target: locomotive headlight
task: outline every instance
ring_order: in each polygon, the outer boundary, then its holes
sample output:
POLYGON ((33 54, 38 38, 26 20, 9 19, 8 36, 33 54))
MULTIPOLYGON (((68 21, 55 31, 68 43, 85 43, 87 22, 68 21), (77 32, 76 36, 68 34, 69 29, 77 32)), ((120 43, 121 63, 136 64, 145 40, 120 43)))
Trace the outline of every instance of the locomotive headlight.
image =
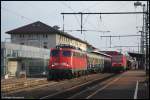
POLYGON ((54 63, 50 66, 54 67, 52 66, 57 66, 58 64, 59 63, 54 63))
POLYGON ((69 64, 65 62, 61 63, 62 66, 69 66, 69 64))
POLYGON ((52 65, 52 67, 56 65, 52 64, 51 67, 52 65))

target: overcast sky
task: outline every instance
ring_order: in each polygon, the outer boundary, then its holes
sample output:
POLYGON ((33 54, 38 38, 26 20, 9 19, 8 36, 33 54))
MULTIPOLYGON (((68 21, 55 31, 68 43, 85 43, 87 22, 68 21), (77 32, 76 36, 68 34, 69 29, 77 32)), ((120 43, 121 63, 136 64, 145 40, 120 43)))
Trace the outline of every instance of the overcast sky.
MULTIPOLYGON (((135 9, 134 5, 134 1, 1 1, 1 41, 5 41, 5 38, 10 38, 9 34, 5 34, 5 32, 37 21, 40 21, 48 25, 52 26, 56 25, 60 26, 61 31, 62 30, 63 24, 63 18, 61 14, 59 13, 66 12, 127 12, 142 11, 142 7, 138 7, 135 9)), ((83 40, 87 41, 94 46, 100 49, 101 50, 105 50, 110 46, 109 42, 110 44, 109 38, 102 38, 99 36, 106 35, 126 35, 124 34, 136 35, 134 34, 140 35, 139 30, 141 30, 142 22, 142 16, 143 15, 140 14, 136 15, 101 15, 101 19, 100 20, 100 15, 84 15, 83 18, 83 29, 92 30, 110 31, 109 33, 95 32, 93 31, 85 32, 84 31, 82 35, 81 32, 67 32, 70 34, 83 40)), ((140 37, 125 37, 123 38, 112 38, 112 47, 121 45, 123 46, 138 46, 138 43, 140 43, 140 37)), ((80 16, 78 15, 65 15, 65 30, 80 30, 80 16)), ((138 47, 133 47, 135 48, 121 48, 125 51, 127 50, 134 51, 138 51, 138 47)), ((146 0, 141 2, 146 4, 146 0)))

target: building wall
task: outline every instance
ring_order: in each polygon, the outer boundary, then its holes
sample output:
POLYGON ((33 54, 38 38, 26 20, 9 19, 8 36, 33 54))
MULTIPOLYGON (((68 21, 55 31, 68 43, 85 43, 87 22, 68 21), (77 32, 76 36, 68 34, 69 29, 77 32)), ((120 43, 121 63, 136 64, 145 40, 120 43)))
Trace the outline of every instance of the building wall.
POLYGON ((13 43, 27 45, 38 47, 46 48, 50 49, 48 48, 52 48, 59 44, 69 44, 74 46, 77 47, 81 48, 82 50, 86 50, 87 46, 86 48, 86 44, 73 39, 67 37, 62 35, 54 34, 11 34, 12 42, 13 43))
POLYGON ((56 44, 56 34, 42 34, 34 33, 36 34, 31 34, 27 33, 29 34, 11 34, 11 42, 17 44, 27 45, 32 46, 46 48, 51 48, 55 46, 56 44))
POLYGON ((56 35, 56 42, 57 46, 59 44, 69 44, 73 46, 81 48, 81 49, 86 51, 87 48, 85 43, 80 42, 76 40, 71 39, 62 35, 56 35))

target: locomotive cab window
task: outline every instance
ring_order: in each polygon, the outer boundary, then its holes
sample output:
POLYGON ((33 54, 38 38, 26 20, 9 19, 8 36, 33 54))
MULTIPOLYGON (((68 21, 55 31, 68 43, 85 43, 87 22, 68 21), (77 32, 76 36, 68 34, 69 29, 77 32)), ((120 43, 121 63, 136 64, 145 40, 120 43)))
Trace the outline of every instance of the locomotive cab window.
POLYGON ((51 52, 51 56, 59 56, 59 50, 54 50, 52 51, 51 52))
POLYGON ((62 55, 68 57, 72 56, 71 55, 71 51, 62 51, 62 55))

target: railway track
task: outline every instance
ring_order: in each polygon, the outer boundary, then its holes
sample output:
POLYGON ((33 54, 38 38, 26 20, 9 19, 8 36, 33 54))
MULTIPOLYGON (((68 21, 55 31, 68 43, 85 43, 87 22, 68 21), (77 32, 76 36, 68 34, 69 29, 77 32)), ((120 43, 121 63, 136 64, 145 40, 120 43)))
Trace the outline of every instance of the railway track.
POLYGON ((15 91, 21 89, 35 86, 43 84, 47 84, 48 82, 47 83, 46 79, 35 79, 37 80, 33 79, 35 80, 29 79, 20 79, 18 80, 10 82, 12 81, 4 82, 2 82, 1 85, 1 91, 4 92, 8 92, 15 91))
POLYGON ((42 85, 44 86, 38 86, 34 88, 29 88, 23 89, 15 92, 11 91, 13 92, 9 92, 1 95, 3 97, 15 97, 13 96, 17 97, 32 98, 41 98, 46 96, 50 94, 55 94, 59 92, 59 91, 63 91, 79 85, 84 84, 91 81, 93 82, 94 78, 96 81, 96 79, 100 79, 100 78, 104 80, 103 78, 112 76, 112 74, 108 73, 103 74, 101 73, 97 74, 94 74, 85 76, 81 76, 81 77, 68 80, 63 80, 53 84, 49 84, 52 83, 50 82, 47 84, 42 85))
MULTIPOLYGON (((85 94, 86 90, 88 94, 91 93, 94 89, 95 91, 95 89, 97 85, 98 84, 102 82, 107 81, 109 79, 111 79, 115 77, 117 77, 120 75, 113 74, 102 78, 100 78, 90 81, 87 82, 73 87, 62 91, 51 94, 40 98, 41 99, 50 99, 48 98, 52 99, 50 98, 55 99, 67 99, 65 98, 69 99, 76 98, 76 96, 80 95, 85 96, 85 94)), ((90 95, 86 96, 88 97, 90 95)))

